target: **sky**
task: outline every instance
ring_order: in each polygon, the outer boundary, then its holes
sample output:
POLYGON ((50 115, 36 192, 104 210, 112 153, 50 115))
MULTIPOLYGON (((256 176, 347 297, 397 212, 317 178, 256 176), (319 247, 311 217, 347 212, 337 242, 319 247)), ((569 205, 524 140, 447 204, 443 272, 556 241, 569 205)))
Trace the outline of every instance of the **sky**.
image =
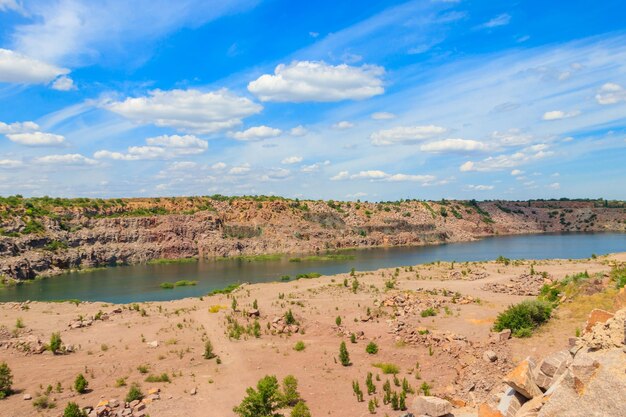
POLYGON ((497 1, 445 0, 383 1, 191 0, 101 0, 0 0, 0 195, 80 197, 144 197, 200 195, 278 195, 295 198, 381 201, 403 199, 472 199, 591 198, 626 199, 626 4, 621 0, 497 1))

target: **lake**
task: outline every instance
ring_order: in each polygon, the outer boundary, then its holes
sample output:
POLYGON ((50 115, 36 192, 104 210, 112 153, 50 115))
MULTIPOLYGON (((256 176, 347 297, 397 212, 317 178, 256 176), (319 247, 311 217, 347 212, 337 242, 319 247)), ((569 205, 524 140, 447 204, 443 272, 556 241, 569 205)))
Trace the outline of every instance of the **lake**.
POLYGON ((234 283, 279 281, 283 275, 289 275, 294 279, 297 274, 315 272, 327 275, 349 272, 352 268, 361 271, 392 267, 413 265, 437 261, 475 261, 492 260, 501 255, 513 259, 587 258, 594 254, 602 254, 626 251, 626 234, 614 233, 566 233, 560 234, 526 235, 491 237, 472 242, 446 244, 433 246, 360 249, 340 253, 353 255, 354 259, 345 260, 289 262, 290 255, 277 260, 266 261, 226 260, 203 260, 191 263, 120 266, 79 273, 70 273, 0 290, 0 302, 34 300, 45 301, 67 299, 121 303, 170 300, 203 295, 214 289, 222 288, 234 283), (174 282, 179 280, 198 280, 197 286, 179 287, 168 290, 160 288, 162 282, 174 282))

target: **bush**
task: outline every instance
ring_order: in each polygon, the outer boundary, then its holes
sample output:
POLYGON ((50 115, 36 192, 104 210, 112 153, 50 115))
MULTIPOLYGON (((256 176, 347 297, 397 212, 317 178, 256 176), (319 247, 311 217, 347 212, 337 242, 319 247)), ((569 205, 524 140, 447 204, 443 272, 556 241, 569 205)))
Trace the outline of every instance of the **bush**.
POLYGON ((371 365, 373 366, 380 369, 383 373, 384 374, 391 374, 395 375, 399 373, 400 371, 399 367, 397 365, 390 363, 376 363, 371 365))
POLYGON ((75 391, 81 394, 85 393, 87 389, 88 385, 88 381, 86 379, 83 374, 79 374, 76 378, 74 383, 74 387, 75 391))
POLYGON ((293 375, 289 375, 284 378, 282 386, 283 390, 283 398, 284 404, 289 406, 293 406, 298 403, 300 399, 300 395, 297 390, 298 386, 297 379, 293 375))
POLYGON ((12 374, 6 362, 2 362, 0 365, 0 399, 4 398, 12 393, 12 374))
POLYGON ((421 317, 428 317, 435 316, 437 315, 437 311, 434 308, 430 307, 426 309, 421 311, 421 317))
POLYGON ((77 404, 73 402, 70 402, 70 404, 69 402, 64 410, 63 417, 86 417, 87 415, 84 411, 83 412, 77 404))
POLYGON ((125 400, 126 402, 130 402, 143 399, 144 396, 138 384, 134 383, 133 383, 130 388, 126 396, 125 400))
POLYGON ((297 321, 294 316, 290 308, 285 314, 284 316, 285 320, 285 323, 288 325, 292 325, 297 324, 297 321))
POLYGON ((619 268, 614 268, 611 272, 611 278, 615 283, 617 289, 619 289, 625 286, 626 286, 626 267, 623 267, 619 268))
POLYGON ((351 365, 349 355, 345 342, 342 341, 340 347, 339 357, 340 361, 343 366, 347 366, 351 365))
POLYGON ((311 414, 309 409, 305 403, 301 401, 299 401, 294 407, 291 412, 290 417, 311 417, 311 414))
POLYGON ((216 357, 215 353, 213 352, 213 348, 212 344, 210 340, 207 340, 205 343, 205 349, 203 357, 206 359, 212 359, 216 357))
POLYGON ((55 354, 61 349, 62 344, 62 340, 59 332, 56 332, 51 335, 50 342, 48 347, 51 352, 55 354))
POLYGON ((340 316, 337 316, 335 322, 337 326, 341 326, 342 320, 340 316))
POLYGON ((280 391, 278 382, 276 376, 266 376, 258 381, 256 389, 249 387, 246 391, 247 395, 237 407, 232 410, 241 417, 272 417, 281 416, 275 412, 284 407, 283 396, 280 391))
POLYGON ((369 342, 365 349, 368 354, 373 354, 371 355, 378 353, 378 347, 376 343, 372 341, 370 342, 369 342))
POLYGON ((56 407, 56 403, 53 402, 55 401, 51 401, 48 395, 40 395, 34 399, 32 403, 34 407, 40 410, 43 409, 51 409, 56 407))
POLYGON ((147 382, 154 382, 152 383, 159 382, 171 382, 171 381, 167 373, 163 373, 160 375, 150 375, 144 380, 147 382))
POLYGON ((302 341, 298 341, 294 346, 294 350, 299 352, 304 350, 305 348, 306 347, 304 342, 302 341))
POLYGON ((534 329, 547 321, 551 317, 552 306, 548 302, 536 300, 528 300, 515 305, 510 306, 507 310, 499 314, 493 327, 495 331, 500 331, 506 329, 510 329, 514 337, 528 337, 534 329))

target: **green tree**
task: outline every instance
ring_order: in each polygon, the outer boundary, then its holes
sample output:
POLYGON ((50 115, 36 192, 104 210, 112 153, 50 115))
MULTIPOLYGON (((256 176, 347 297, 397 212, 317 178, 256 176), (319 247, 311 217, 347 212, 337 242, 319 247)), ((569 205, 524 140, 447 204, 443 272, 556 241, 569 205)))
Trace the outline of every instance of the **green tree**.
POLYGON ((138 384, 134 383, 133 383, 130 388, 125 399, 125 401, 130 403, 131 402, 137 400, 141 400, 144 396, 138 384))
POLYGON ((12 393, 12 389, 11 389, 13 378, 12 380, 12 375, 11 371, 6 362, 2 362, 0 365, 0 399, 4 398, 12 393))
POLYGON ((213 351, 213 346, 210 340, 207 340, 205 343, 205 348, 204 355, 203 355, 205 359, 211 359, 216 357, 215 353, 213 351))
POLYGON ((88 385, 88 382, 82 373, 76 377, 74 384, 74 387, 75 391, 81 394, 85 393, 87 389, 88 385))
POLYGON ((294 407, 290 415, 292 417, 311 417, 311 414, 309 409, 305 403, 301 401, 299 401, 294 407))
POLYGON ((339 357, 340 361, 343 366, 347 366, 351 365, 349 355, 345 342, 342 341, 340 346, 339 357))
POLYGON ((69 402, 65 408, 64 410, 63 417, 86 417, 87 415, 77 404, 73 402, 69 402))
POLYGON ((55 354, 61 349, 62 344, 62 340, 59 332, 56 332, 51 335, 49 346, 48 346, 50 351, 55 354))
POLYGON ((298 403, 300 399, 300 395, 298 392, 298 383, 296 378, 292 375, 287 375, 283 380, 282 386, 283 390, 283 400, 286 405, 293 406, 298 403))
POLYGON ((257 382, 256 390, 250 386, 246 391, 247 395, 237 407, 232 410, 241 417, 282 417, 284 416, 276 411, 284 407, 283 396, 279 389, 277 377, 268 375, 257 382))
POLYGON ((369 354, 376 354, 378 351, 378 347, 376 343, 372 341, 368 343, 368 344, 366 347, 366 352, 369 354))

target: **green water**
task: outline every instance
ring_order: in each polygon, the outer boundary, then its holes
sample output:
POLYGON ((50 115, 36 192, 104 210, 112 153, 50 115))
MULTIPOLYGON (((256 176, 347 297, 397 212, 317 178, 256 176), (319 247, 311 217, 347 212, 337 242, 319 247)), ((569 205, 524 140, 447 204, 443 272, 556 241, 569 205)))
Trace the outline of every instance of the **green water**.
POLYGON ((563 234, 528 235, 487 238, 476 242, 460 243, 421 247, 378 248, 357 250, 345 253, 355 255, 353 259, 318 261, 289 262, 289 256, 276 260, 252 262, 244 260, 205 260, 191 263, 125 266, 108 268, 85 273, 72 273, 41 280, 15 287, 0 289, 0 302, 14 301, 74 299, 120 303, 177 299, 193 296, 199 296, 234 283, 279 281, 282 275, 296 276, 301 273, 317 272, 327 275, 348 272, 352 268, 361 271, 431 262, 436 260, 449 261, 471 261, 492 260, 500 255, 514 259, 586 258, 592 255, 626 251, 626 234, 612 233, 570 233, 563 234), (166 290, 159 287, 162 282, 174 282, 180 280, 197 281, 197 285, 166 290))

